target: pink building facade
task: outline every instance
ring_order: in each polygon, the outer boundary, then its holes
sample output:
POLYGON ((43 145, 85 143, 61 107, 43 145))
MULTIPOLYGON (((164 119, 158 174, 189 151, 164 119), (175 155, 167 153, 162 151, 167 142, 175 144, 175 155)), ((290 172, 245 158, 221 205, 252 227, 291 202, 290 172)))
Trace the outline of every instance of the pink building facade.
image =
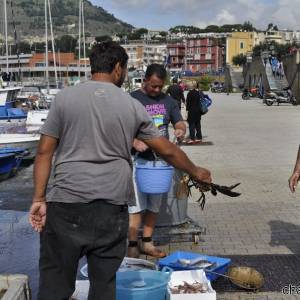
POLYGON ((169 60, 170 64, 170 69, 180 68, 185 71, 198 72, 205 73, 213 71, 218 71, 223 68, 224 52, 224 48, 220 46, 217 39, 211 38, 200 38, 196 39, 189 39, 182 43, 172 44, 168 45, 169 60))

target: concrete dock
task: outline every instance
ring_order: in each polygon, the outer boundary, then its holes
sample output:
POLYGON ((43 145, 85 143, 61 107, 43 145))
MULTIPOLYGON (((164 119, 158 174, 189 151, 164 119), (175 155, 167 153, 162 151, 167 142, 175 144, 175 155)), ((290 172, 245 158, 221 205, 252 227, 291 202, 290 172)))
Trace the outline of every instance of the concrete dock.
MULTIPOLYGON (((195 201, 198 193, 193 193, 193 198, 189 200, 189 215, 207 230, 202 236, 198 245, 190 241, 162 245, 168 253, 178 250, 192 251, 231 258, 234 264, 241 264, 255 267, 265 276, 265 287, 258 293, 248 293, 231 286, 224 278, 213 284, 219 299, 237 300, 258 300, 300 299, 300 295, 294 290, 293 295, 284 294, 285 287, 289 285, 300 288, 300 186, 294 196, 289 191, 287 182, 294 165, 300 141, 300 106, 285 105, 266 107, 260 99, 242 100, 240 94, 212 94, 213 104, 209 112, 202 119, 202 128, 205 141, 212 142, 202 146, 183 146, 182 148, 196 164, 210 169, 215 183, 227 186, 241 181, 241 186, 236 189, 243 194, 237 198, 230 198, 219 194, 216 198, 208 193, 206 207, 202 212, 195 201)), ((29 275, 34 296, 36 292, 38 279, 38 235, 32 231, 27 221, 27 212, 30 205, 32 190, 32 165, 21 170, 16 177, 0 183, 0 273, 25 273, 29 275)))

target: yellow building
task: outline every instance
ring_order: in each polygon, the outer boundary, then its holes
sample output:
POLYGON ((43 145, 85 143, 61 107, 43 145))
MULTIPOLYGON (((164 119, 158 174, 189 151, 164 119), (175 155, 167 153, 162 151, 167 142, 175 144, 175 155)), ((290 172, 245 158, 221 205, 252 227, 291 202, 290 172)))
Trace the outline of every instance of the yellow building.
POLYGON ((227 37, 226 44, 226 64, 228 64, 232 65, 232 58, 238 54, 242 54, 246 55, 251 52, 252 52, 252 50, 255 45, 255 33, 253 32, 232 32, 230 36, 227 37))

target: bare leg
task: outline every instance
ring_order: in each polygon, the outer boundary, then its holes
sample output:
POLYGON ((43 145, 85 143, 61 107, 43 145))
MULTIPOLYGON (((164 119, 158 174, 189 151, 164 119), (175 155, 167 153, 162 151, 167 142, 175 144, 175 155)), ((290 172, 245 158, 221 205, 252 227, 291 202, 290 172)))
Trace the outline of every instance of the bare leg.
POLYGON ((146 211, 144 217, 143 222, 144 220, 143 234, 141 250, 147 255, 153 256, 154 257, 161 258, 166 256, 166 253, 161 250, 157 248, 153 245, 152 237, 154 230, 157 217, 158 214, 150 211, 146 211))
POLYGON ((133 214, 129 214, 129 225, 128 238, 129 242, 128 244, 127 255, 128 257, 137 258, 139 257, 138 242, 138 231, 140 227, 142 219, 142 214, 140 213, 137 213, 133 214))
POLYGON ((152 237, 154 230, 157 217, 158 214, 150 211, 146 210, 143 220, 144 221, 143 234, 144 237, 152 237))
POLYGON ((128 237, 129 241, 137 241, 138 239, 138 230, 141 224, 142 218, 142 214, 140 213, 137 213, 133 214, 129 214, 129 230, 128 237))

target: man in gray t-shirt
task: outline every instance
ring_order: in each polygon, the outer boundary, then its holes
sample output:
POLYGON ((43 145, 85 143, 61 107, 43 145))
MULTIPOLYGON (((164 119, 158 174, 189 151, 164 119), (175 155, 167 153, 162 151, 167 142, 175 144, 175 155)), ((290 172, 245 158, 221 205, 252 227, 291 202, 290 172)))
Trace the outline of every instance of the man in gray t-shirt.
POLYGON ((159 137, 159 133, 143 106, 120 89, 126 74, 128 56, 123 48, 113 41, 95 45, 90 54, 92 80, 63 90, 52 104, 47 120, 41 130, 41 137, 34 167, 34 192, 33 201, 30 211, 29 220, 34 229, 40 233, 40 259, 39 263, 40 277, 38 300, 69 299, 74 291, 78 262, 81 257, 86 256, 90 283, 88 300, 115 300, 115 288, 116 273, 125 255, 128 226, 128 214, 127 205, 135 204, 132 179, 131 149, 135 138, 139 139, 174 166, 188 173, 195 179, 210 182, 211 178, 208 170, 195 166, 182 151, 163 137, 159 137), (52 161, 55 151, 54 170, 54 184, 46 200, 46 188, 51 171, 52 161))
POLYGON ((160 136, 158 130, 151 124, 152 120, 148 115, 143 106, 132 98, 121 89, 109 82, 89 81, 78 84, 74 87, 66 88, 58 94, 50 110, 47 120, 41 130, 41 134, 59 139, 54 165, 54 183, 53 188, 47 198, 48 202, 81 203, 87 203, 96 199, 103 199, 107 202, 118 205, 135 204, 133 186, 131 178, 132 168, 131 154, 132 142, 136 135, 142 140, 160 136))

